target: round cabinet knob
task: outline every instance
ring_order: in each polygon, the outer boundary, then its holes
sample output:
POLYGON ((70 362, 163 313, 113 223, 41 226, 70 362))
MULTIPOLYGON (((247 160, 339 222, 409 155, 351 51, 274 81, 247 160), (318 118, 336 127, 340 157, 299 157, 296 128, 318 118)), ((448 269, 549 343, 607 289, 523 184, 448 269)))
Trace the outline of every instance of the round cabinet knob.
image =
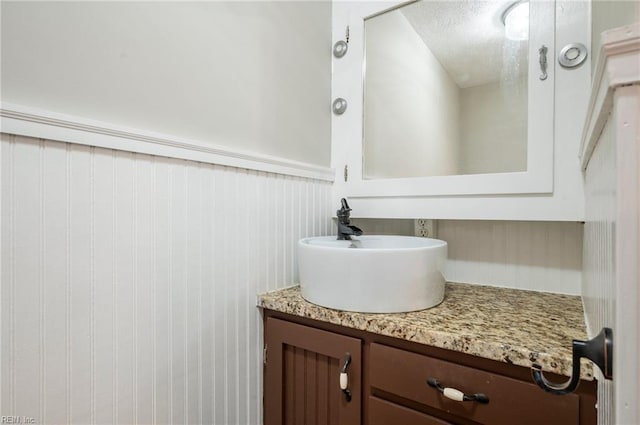
POLYGON ((587 58, 587 48, 583 45, 579 43, 573 43, 567 45, 563 47, 559 54, 558 59, 561 66, 565 68, 572 68, 580 66, 587 58))
POLYGON ((571 61, 573 61, 577 59, 580 54, 580 50, 579 49, 575 47, 570 47, 565 53, 565 58, 571 61))
POLYGON ((337 115, 341 115, 346 111, 347 107, 347 102, 345 99, 341 98, 336 98, 332 104, 332 108, 333 112, 337 115))
POLYGON ((336 58, 340 58, 344 56, 347 52, 348 48, 348 44, 344 41, 340 40, 334 44, 333 50, 333 54, 336 58))

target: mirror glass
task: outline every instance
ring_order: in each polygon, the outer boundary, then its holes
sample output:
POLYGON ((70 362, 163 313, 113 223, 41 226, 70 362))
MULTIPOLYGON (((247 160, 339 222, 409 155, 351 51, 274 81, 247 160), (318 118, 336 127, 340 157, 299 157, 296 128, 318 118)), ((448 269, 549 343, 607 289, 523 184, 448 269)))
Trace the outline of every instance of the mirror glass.
POLYGON ((363 178, 368 179, 516 172, 527 170, 528 2, 479 1, 475 0, 441 1, 420 0, 365 19, 365 45, 363 178))

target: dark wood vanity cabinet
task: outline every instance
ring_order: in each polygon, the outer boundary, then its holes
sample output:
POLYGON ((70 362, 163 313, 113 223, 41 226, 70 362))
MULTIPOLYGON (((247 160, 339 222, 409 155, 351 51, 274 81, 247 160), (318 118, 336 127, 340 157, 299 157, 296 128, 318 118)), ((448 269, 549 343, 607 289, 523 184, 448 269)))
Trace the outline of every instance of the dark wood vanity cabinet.
POLYGON ((272 425, 341 424, 346 425, 361 425, 362 390, 361 385, 361 340, 338 334, 269 317, 265 321, 265 335, 266 355, 264 381, 264 425, 272 425), (348 396, 340 387, 340 376, 348 354, 350 361, 346 369, 348 396))
POLYGON ((372 343, 369 352, 369 383, 372 393, 382 396, 389 394, 424 406, 425 410, 436 411, 482 424, 503 425, 580 424, 580 397, 575 394, 557 396, 546 393, 531 381, 523 381, 498 374, 380 344, 372 343), (444 387, 454 388, 468 395, 483 393, 488 399, 487 404, 476 401, 456 401, 445 397, 436 388, 426 385, 429 378, 435 379, 444 387))
MULTIPOLYGON (((265 310, 265 333, 266 353, 264 391, 264 425, 298 424, 381 425, 409 424, 414 425, 473 424, 510 425, 587 425, 596 424, 596 382, 582 381, 576 393, 558 397, 544 392, 531 381, 530 372, 526 368, 441 349, 269 310, 265 310), (426 384, 429 378, 435 379, 444 387, 454 388, 466 394, 482 393, 488 397, 488 403, 473 401, 455 401, 445 397, 438 389, 426 384), (351 356, 351 362, 347 369, 350 402, 340 388, 339 377, 347 351, 351 356)), ((567 378, 556 377, 559 381, 567 378)))

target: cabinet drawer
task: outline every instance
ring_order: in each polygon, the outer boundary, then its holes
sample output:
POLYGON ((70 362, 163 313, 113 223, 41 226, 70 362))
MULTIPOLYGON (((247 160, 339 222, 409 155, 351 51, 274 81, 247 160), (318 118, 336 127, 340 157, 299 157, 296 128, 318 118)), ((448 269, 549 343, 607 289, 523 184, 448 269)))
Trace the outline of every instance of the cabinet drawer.
POLYGON ((500 425, 579 424, 579 396, 571 394, 560 397, 546 393, 534 384, 418 354, 374 343, 370 349, 370 382, 372 393, 376 395, 376 389, 389 393, 465 418, 484 424, 500 425), (455 388, 467 394, 483 393, 490 399, 486 405, 473 401, 458 402, 447 398, 436 389, 427 384, 427 378, 435 378, 445 387, 455 388))
POLYGON ((369 397, 369 425, 409 424, 414 425, 451 425, 450 423, 434 417, 381 399, 374 397, 369 397))

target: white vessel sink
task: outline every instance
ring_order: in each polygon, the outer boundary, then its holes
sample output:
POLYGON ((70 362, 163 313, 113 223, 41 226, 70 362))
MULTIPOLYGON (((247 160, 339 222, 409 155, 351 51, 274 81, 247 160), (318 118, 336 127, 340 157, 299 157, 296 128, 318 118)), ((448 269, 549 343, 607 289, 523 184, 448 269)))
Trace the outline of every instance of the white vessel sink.
POLYGON ((399 236, 377 236, 373 235, 356 237, 352 240, 336 240, 336 236, 304 238, 298 242, 299 276, 302 296, 309 302, 330 308, 348 311, 378 313, 392 313, 414 311, 432 307, 443 301, 445 279, 443 275, 447 254, 447 243, 441 240, 417 237, 399 236))

